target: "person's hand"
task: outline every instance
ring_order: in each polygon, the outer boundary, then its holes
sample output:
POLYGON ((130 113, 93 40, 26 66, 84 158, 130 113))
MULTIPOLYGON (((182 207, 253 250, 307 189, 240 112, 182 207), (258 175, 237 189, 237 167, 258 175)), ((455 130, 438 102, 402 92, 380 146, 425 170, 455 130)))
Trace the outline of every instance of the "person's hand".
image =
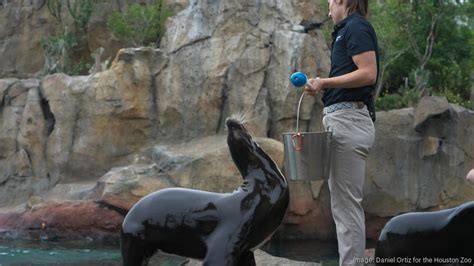
POLYGON ((474 169, 471 169, 469 173, 467 174, 466 179, 472 184, 474 184, 474 169))
POLYGON ((318 78, 311 78, 308 80, 308 84, 305 86, 304 91, 305 93, 309 95, 316 96, 320 93, 323 88, 323 84, 321 80, 318 78))

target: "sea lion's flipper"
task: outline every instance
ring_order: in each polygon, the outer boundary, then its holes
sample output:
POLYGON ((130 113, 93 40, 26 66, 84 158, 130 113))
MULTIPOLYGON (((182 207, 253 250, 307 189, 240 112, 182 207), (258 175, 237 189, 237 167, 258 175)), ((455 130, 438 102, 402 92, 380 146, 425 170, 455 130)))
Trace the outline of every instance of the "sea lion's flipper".
POLYGON ((144 251, 144 247, 141 245, 142 241, 138 238, 130 234, 121 232, 121 252, 124 266, 130 266, 143 265, 146 261, 146 256, 144 251))
POLYGON ((251 251, 247 251, 243 253, 240 258, 237 265, 240 266, 256 266, 256 264, 253 252, 251 251))
POLYGON ((206 255, 203 261, 203 266, 226 265, 236 265, 238 258, 234 255, 239 252, 235 246, 230 240, 235 238, 238 232, 230 232, 229 228, 220 228, 213 232, 210 238, 207 239, 208 247, 206 255))

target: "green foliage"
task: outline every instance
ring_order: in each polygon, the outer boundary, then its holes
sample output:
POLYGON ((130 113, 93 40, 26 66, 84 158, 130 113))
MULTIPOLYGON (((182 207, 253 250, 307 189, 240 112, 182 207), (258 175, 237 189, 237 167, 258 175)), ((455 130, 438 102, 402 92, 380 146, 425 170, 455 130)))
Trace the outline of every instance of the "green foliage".
POLYGON ((149 6, 144 6, 137 4, 133 4, 125 11, 123 13, 116 11, 109 17, 107 25, 110 31, 118 38, 132 43, 133 45, 138 46, 151 45, 157 42, 161 37, 164 31, 164 25, 167 18, 171 15, 171 12, 161 0, 156 3, 149 6))
POLYGON ((66 70, 71 63, 70 60, 70 54, 73 48, 77 46, 77 40, 75 34, 70 31, 65 27, 62 31, 55 35, 51 35, 46 37, 42 37, 40 41, 40 45, 43 50, 44 55, 45 59, 45 66, 40 76, 60 72, 67 72, 66 70))
POLYGON ((420 96, 419 92, 412 88, 408 87, 403 87, 396 93, 389 94, 388 93, 378 98, 375 103, 377 110, 385 110, 398 109, 408 107, 414 107, 421 97, 420 96))
POLYGON ((61 16, 61 12, 63 0, 47 0, 46 4, 51 14, 56 18, 62 29, 59 33, 41 38, 40 45, 43 50, 45 59, 45 65, 39 76, 42 76, 54 73, 61 72, 71 75, 86 74, 91 65, 88 54, 87 37, 88 23, 95 7, 95 0, 76 0, 71 4, 70 0, 66 1, 69 14, 73 19, 73 31, 69 25, 63 25, 63 20, 61 16))
POLYGON ((436 96, 445 96, 450 103, 456 104, 463 107, 468 109, 471 108, 471 104, 470 100, 463 97, 458 93, 458 94, 450 90, 447 90, 443 92, 437 92, 433 94, 436 96))
POLYGON ((408 106, 403 104, 403 98, 400 94, 394 93, 396 94, 388 94, 382 97, 377 98, 377 99, 375 103, 376 109, 378 111, 382 110, 386 111, 394 109, 400 109, 408 106))
POLYGON ((90 61, 85 61, 81 59, 78 63, 75 63, 67 66, 66 70, 64 72, 72 76, 77 75, 81 75, 88 74, 90 69, 94 66, 93 65, 90 61))
POLYGON ((77 40, 75 34, 69 31, 67 27, 62 31, 56 35, 51 35, 47 37, 41 37, 40 45, 46 55, 51 56, 58 55, 62 55, 73 48, 77 45, 77 40))
POLYGON ((95 8, 95 0, 74 0, 72 5, 69 0, 67 0, 67 5, 69 13, 72 17, 74 19, 74 23, 76 30, 79 34, 84 35, 79 37, 84 38, 88 28, 88 24, 91 16, 95 8))
POLYGON ((379 44, 381 63, 381 86, 384 92, 381 98, 376 101, 379 109, 409 106, 406 98, 414 98, 410 94, 427 95, 425 94, 445 95, 449 101, 468 107, 471 84, 470 76, 474 71, 474 32, 472 14, 474 7, 474 1, 418 1, 370 1, 371 14, 370 19, 377 33, 379 44), (394 100, 401 101, 394 105, 394 100))

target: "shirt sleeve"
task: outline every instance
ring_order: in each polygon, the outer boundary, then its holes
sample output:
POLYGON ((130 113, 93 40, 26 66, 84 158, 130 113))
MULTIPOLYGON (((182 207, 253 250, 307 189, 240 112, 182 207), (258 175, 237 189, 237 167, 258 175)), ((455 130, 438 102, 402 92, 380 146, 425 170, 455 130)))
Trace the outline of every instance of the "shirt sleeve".
POLYGON ((347 26, 347 30, 345 36, 345 40, 347 48, 348 54, 349 56, 353 56, 367 51, 375 51, 375 46, 373 36, 371 33, 371 29, 368 25, 361 23, 354 23, 347 26))

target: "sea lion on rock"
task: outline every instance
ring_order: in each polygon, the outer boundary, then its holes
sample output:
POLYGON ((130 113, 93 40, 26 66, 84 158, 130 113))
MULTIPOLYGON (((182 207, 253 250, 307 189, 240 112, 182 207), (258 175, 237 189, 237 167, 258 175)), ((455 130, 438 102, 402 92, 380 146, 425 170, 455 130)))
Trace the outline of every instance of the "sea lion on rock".
POLYGON ((158 250, 186 257, 203 260, 203 265, 255 265, 253 251, 274 233, 281 223, 289 203, 289 191, 287 181, 276 164, 257 144, 242 123, 235 119, 227 119, 226 124, 228 131, 227 143, 233 160, 244 180, 242 185, 231 193, 217 193, 181 188, 172 188, 160 190, 144 197, 134 205, 124 219, 121 232, 121 249, 124 266, 146 265, 149 258, 158 250))
POLYGON ((377 242, 375 253, 375 261, 377 265, 387 264, 404 265, 418 264, 422 263, 429 264, 460 265, 464 264, 471 265, 474 263, 474 201, 471 201, 454 208, 432 212, 416 212, 403 214, 393 218, 386 224, 381 233, 377 242))

